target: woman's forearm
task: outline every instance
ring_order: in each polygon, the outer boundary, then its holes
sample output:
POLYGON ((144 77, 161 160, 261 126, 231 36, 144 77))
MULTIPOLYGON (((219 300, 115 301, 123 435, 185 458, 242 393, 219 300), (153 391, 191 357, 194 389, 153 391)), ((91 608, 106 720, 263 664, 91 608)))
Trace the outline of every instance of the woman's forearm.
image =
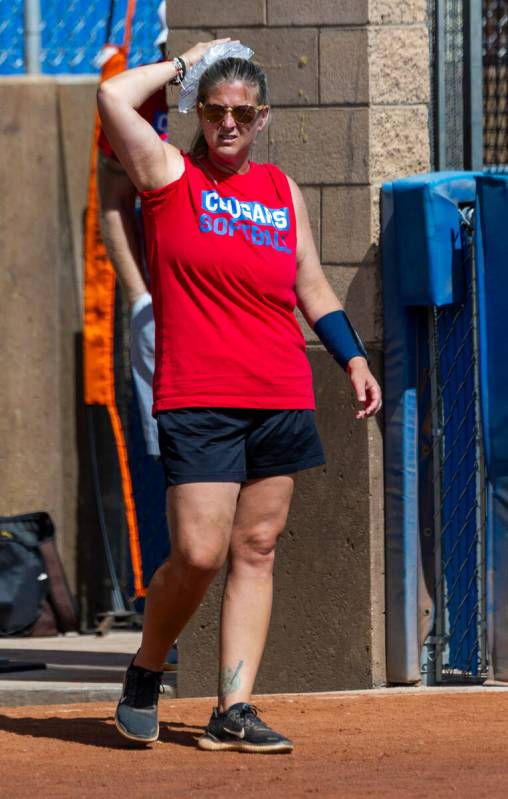
POLYGON ((318 274, 315 280, 307 283, 306 287, 297 286, 297 303, 299 308, 308 324, 313 327, 316 321, 326 314, 336 310, 341 310, 342 306, 326 278, 323 274, 318 274))
MULTIPOLYGON (((152 94, 177 77, 178 71, 174 60, 169 60, 147 65, 131 69, 114 76, 101 84, 98 95, 100 103, 101 93, 120 98, 134 108, 139 108, 152 94)), ((190 69, 201 59, 206 51, 216 45, 231 41, 229 37, 203 43, 199 42, 177 58, 177 60, 183 60, 186 70, 190 69)))
POLYGON ((99 103, 102 97, 108 96, 126 103, 136 110, 154 93, 176 77, 177 70, 173 61, 165 61, 142 66, 122 72, 103 82, 99 88, 98 93, 99 103))

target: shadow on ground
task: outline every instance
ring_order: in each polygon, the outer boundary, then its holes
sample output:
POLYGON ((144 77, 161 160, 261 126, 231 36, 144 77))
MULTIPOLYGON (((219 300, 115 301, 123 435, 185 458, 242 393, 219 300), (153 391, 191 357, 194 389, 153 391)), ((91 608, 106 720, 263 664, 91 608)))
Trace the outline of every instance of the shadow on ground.
MULTIPOLYGON (((16 718, 0 714, 0 731, 23 736, 61 740, 100 748, 129 749, 146 749, 146 745, 139 745, 122 738, 115 726, 113 716, 108 716, 101 718, 64 718, 56 716, 41 719, 32 717, 16 718)), ((164 743, 187 747, 195 747, 198 738, 203 732, 203 728, 188 725, 181 723, 161 722, 159 740, 164 743)))

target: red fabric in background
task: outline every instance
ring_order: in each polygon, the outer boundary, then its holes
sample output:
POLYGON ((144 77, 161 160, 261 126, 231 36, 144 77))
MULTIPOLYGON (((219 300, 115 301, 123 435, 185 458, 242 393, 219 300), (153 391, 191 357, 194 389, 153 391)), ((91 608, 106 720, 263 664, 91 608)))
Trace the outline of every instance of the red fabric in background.
MULTIPOLYGON (((168 110, 166 98, 165 89, 160 89, 149 98, 139 109, 140 114, 156 131, 163 140, 167 140, 168 136, 168 110)), ((98 140, 98 147, 104 155, 117 161, 118 159, 112 148, 106 135, 101 127, 98 140)))

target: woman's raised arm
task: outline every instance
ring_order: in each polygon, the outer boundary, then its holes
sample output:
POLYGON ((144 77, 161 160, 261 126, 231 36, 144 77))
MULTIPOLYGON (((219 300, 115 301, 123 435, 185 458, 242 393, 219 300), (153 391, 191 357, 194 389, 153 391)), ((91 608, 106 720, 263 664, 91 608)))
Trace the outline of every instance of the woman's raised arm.
MULTIPOLYGON (((124 71, 102 83, 98 90, 98 108, 104 130, 117 156, 138 190, 142 190, 160 187, 178 178, 182 172, 183 166, 181 154, 177 148, 161 140, 150 124, 135 111, 155 92, 177 77, 177 70, 174 61, 164 61, 124 71)), ((230 40, 222 39, 197 44, 181 56, 188 70, 195 65, 210 47, 230 40)))

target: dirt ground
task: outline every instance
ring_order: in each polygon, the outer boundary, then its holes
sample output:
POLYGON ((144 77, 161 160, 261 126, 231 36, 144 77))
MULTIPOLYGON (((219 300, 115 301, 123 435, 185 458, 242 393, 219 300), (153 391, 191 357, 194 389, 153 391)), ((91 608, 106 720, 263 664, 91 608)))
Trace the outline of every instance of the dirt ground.
POLYGON ((443 692, 415 693, 257 697, 264 719, 294 740, 297 747, 291 755, 261 755, 199 751, 194 744, 209 716, 210 700, 162 700, 160 741, 148 748, 139 748, 121 739, 113 724, 113 707, 105 703, 61 706, 0 708, 0 799, 79 799, 83 797, 121 797, 125 799, 187 799, 193 797, 305 797, 313 794, 322 797, 426 797, 446 797, 504 799, 508 798, 508 692, 443 692))

